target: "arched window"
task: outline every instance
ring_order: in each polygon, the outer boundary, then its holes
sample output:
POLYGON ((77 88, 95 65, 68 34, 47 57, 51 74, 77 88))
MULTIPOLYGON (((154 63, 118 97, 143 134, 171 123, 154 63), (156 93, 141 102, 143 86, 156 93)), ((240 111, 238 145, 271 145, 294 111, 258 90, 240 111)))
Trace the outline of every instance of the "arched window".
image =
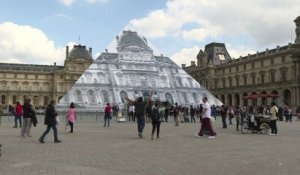
POLYGON ((165 95, 166 101, 167 101, 172 104, 174 104, 173 98, 171 94, 170 93, 166 93, 165 95))
POLYGON ((49 100, 48 96, 44 96, 44 105, 48 105, 49 101, 49 100))
POLYGON ((109 103, 109 101, 108 92, 104 90, 103 90, 101 94, 102 96, 102 101, 105 103, 109 103))
POLYGON ((104 84, 105 82, 105 74, 101 73, 98 73, 98 76, 100 84, 104 84))
POLYGON ((6 100, 6 96, 4 95, 2 95, 1 98, 1 104, 5 104, 6 100))
POLYGON ((76 100, 78 103, 82 103, 83 101, 82 94, 80 90, 76 90, 75 95, 76 93, 76 100))
POLYGON ((16 104, 17 100, 17 96, 15 95, 13 95, 13 104, 16 104))
POLYGON ((193 79, 189 77, 188 79, 189 85, 192 89, 194 87, 193 83, 193 79))
POLYGON ((183 86, 182 82, 181 77, 177 77, 176 79, 178 83, 179 88, 180 87, 184 87, 183 86))
POLYGON ((123 74, 119 73, 117 73, 117 77, 119 84, 120 85, 124 85, 124 79, 123 74))
POLYGON ((58 102, 62 101, 63 100, 63 96, 59 96, 58 98, 58 102))
POLYGON ((199 103, 199 101, 198 97, 196 93, 192 93, 194 100, 195 103, 199 103))
POLYGON ((160 76, 163 87, 168 87, 168 83, 167 78, 166 76, 161 76, 161 78, 160 76))
POLYGON ((146 87, 147 85, 147 80, 145 76, 140 76, 141 86, 146 87))
POLYGON ((121 99, 122 103, 126 103, 126 101, 125 97, 128 97, 127 93, 125 91, 121 91, 120 94, 121 99))
POLYGON ((185 103, 189 103, 188 99, 187 94, 188 93, 184 92, 182 93, 183 97, 185 103))
POLYGON ((33 102, 34 106, 38 106, 39 104, 39 97, 38 96, 34 96, 33 102))
POLYGON ((89 90, 88 93, 88 97, 90 105, 91 104, 95 104, 96 102, 96 96, 94 91, 93 90, 89 90))

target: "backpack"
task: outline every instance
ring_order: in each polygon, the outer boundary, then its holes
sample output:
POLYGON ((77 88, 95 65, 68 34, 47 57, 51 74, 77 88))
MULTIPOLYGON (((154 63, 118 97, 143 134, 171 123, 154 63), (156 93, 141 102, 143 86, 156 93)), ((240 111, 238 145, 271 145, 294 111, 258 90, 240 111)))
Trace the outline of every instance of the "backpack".
POLYGON ((160 119, 160 117, 159 112, 157 108, 153 108, 152 111, 151 115, 152 121, 159 121, 160 119))

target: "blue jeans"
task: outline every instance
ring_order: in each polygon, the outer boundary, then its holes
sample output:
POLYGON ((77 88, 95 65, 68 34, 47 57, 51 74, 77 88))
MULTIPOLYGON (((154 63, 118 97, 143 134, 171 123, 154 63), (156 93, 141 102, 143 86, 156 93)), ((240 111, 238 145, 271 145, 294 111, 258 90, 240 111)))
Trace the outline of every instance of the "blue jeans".
POLYGON ((145 119, 144 115, 137 115, 136 118, 137 119, 138 133, 142 133, 144 129, 145 125, 145 119))
POLYGON ((19 121, 20 127, 22 127, 22 115, 15 115, 15 120, 14 118, 15 126, 16 127, 17 127, 18 119, 19 121))
POLYGON ((51 128, 53 129, 54 137, 54 141, 58 140, 57 134, 57 130, 56 125, 47 125, 47 129, 46 130, 42 135, 40 138, 40 140, 44 140, 44 139, 49 132, 51 128))

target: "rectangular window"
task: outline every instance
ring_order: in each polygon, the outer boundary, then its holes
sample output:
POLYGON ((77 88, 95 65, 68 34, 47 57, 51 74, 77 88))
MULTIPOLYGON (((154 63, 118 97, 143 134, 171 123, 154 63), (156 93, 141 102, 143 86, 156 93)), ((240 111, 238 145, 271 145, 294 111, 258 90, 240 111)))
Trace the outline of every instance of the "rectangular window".
POLYGON ((286 59, 285 60, 285 56, 282 56, 281 58, 281 62, 284 63, 285 63, 286 59))
POLYGON ((274 63, 274 58, 271 58, 271 65, 275 64, 274 63))
POLYGON ((275 82, 275 72, 272 72, 271 75, 271 82, 275 82))
POLYGON ((255 75, 252 75, 252 85, 255 85, 256 81, 255 83, 255 77, 256 79, 255 75))
POLYGON ((247 76, 245 76, 243 77, 244 81, 244 85, 246 86, 247 84, 247 76))
POLYGON ((244 70, 246 70, 246 64, 244 64, 244 70))
POLYGON ((217 89, 218 87, 218 80, 214 80, 214 88, 217 89))
POLYGON ((261 75, 261 84, 264 84, 265 82, 264 76, 266 75, 262 74, 261 75))
POLYGON ((282 81, 286 81, 287 80, 286 75, 286 71, 282 71, 282 81))
POLYGON ((236 86, 239 87, 239 79, 240 78, 236 77, 236 86))

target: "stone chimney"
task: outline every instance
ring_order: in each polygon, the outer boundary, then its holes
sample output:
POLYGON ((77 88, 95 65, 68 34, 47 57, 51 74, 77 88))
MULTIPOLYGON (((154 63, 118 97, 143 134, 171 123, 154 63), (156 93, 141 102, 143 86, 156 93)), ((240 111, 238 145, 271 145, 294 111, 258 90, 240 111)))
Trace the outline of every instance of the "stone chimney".
POLYGON ((56 66, 56 62, 54 62, 54 66, 56 66))
POLYGON ((117 34, 116 39, 117 42, 119 40, 119 36, 117 34))
POLYGON ((89 51, 90 55, 92 55, 92 48, 90 46, 89 51))
POLYGON ((196 66, 195 61, 191 61, 191 66, 196 66))
POLYGON ((183 70, 186 66, 186 64, 182 64, 182 65, 183 70))
POLYGON ((66 46, 66 58, 68 58, 69 54, 69 46, 66 46))
POLYGON ((276 48, 276 52, 279 52, 280 50, 280 46, 277 46, 276 48))
POLYGON ((295 44, 300 44, 300 16, 298 16, 294 21, 296 26, 295 33, 296 33, 295 44))
POLYGON ((105 53, 108 53, 108 49, 105 49, 105 53))

